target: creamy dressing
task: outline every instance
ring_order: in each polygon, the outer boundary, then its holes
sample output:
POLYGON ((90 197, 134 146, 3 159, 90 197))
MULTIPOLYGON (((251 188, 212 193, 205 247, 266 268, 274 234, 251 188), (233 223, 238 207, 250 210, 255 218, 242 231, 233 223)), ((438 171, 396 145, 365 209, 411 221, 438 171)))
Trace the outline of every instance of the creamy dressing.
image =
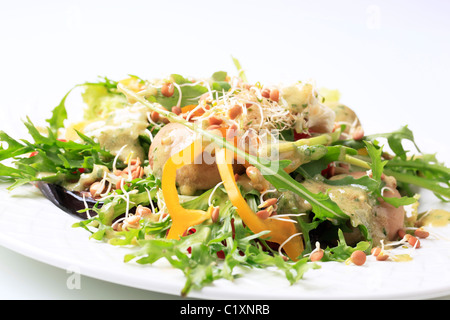
POLYGON ((450 222, 450 212, 442 209, 432 209, 427 212, 420 218, 419 223, 424 226, 440 227, 447 226, 450 222))
POLYGON ((89 123, 83 129, 84 134, 97 140, 99 144, 114 155, 117 155, 122 147, 124 147, 119 157, 124 162, 131 152, 133 158, 139 157, 141 160, 145 159, 144 151, 139 142, 139 135, 144 134, 148 126, 147 114, 148 108, 142 105, 135 105, 133 106, 117 110, 113 112, 105 119, 89 123))
POLYGON ((396 262, 407 262, 412 260, 413 258, 408 254, 397 254, 399 255, 395 255, 391 256, 392 260, 396 262))
POLYGON ((297 168, 302 165, 321 158, 327 153, 326 147, 321 148, 317 147, 315 148, 311 148, 308 146, 296 146, 293 150, 285 152, 280 152, 278 156, 279 156, 279 160, 289 160, 291 161, 285 169, 288 172, 293 172, 297 168))
POLYGON ((344 213, 348 215, 351 220, 353 226, 356 227, 360 224, 367 226, 371 225, 373 213, 373 200, 368 195, 365 189, 357 186, 348 185, 342 186, 337 186, 329 185, 321 181, 309 179, 302 183, 307 189, 314 193, 327 193, 332 201, 338 205, 344 213))
MULTIPOLYGON (((312 206, 305 200, 296 194, 290 191, 284 191, 278 192, 273 196, 279 198, 278 204, 277 213, 282 214, 287 214, 295 212, 301 213, 305 213, 311 210, 312 206)), ((270 198, 272 196, 269 194, 270 198)), ((240 178, 239 181, 240 183, 240 178)))
MULTIPOLYGON (((330 108, 318 102, 318 95, 312 84, 308 83, 301 84, 300 82, 294 85, 282 88, 282 98, 288 105, 288 107, 293 114, 300 114, 306 121, 306 126, 311 130, 315 132, 325 133, 326 132, 331 132, 334 127, 334 123, 336 115, 330 108)), ((297 130, 297 125, 296 128, 297 132, 302 132, 297 130)))
POLYGON ((52 172, 39 172, 36 176, 37 179, 44 179, 48 177, 53 176, 56 174, 52 172))
MULTIPOLYGON (((308 179, 301 183, 312 193, 327 193, 332 201, 334 201, 341 209, 352 221, 352 225, 357 226, 360 224, 369 225, 373 214, 373 206, 374 200, 372 200, 364 189, 357 186, 337 186, 329 185, 321 181, 313 179, 308 179)), ((294 208, 298 209, 302 212, 310 211, 312 207, 307 201, 290 191, 286 191, 282 192, 276 192, 281 196, 280 201, 280 209, 284 211, 289 211, 294 208)))
POLYGON ((307 83, 305 84, 298 84, 287 86, 282 88, 282 98, 287 102, 289 109, 293 111, 298 113, 302 113, 307 106, 312 103, 313 98, 313 86, 307 83))
POLYGON ((68 190, 73 191, 82 191, 84 190, 95 182, 102 179, 104 177, 105 173, 110 173, 110 171, 106 166, 100 165, 94 165, 92 172, 88 173, 84 173, 80 175, 80 179, 75 183, 68 183, 63 186, 68 190))
MULTIPOLYGON (((359 241, 364 240, 358 228, 359 225, 364 225, 367 229, 373 241, 376 245, 382 240, 388 239, 388 231, 391 227, 392 222, 392 218, 387 218, 385 214, 389 215, 389 211, 382 211, 374 198, 369 195, 365 188, 355 185, 347 185, 343 186, 331 185, 316 179, 308 179, 301 183, 309 190, 314 193, 321 193, 328 194, 331 200, 337 204, 344 213, 348 215, 354 232, 345 233, 346 240, 350 243, 355 243, 359 241)), ((300 212, 307 212, 311 210, 311 205, 302 198, 295 194, 289 191, 277 192, 271 195, 279 198, 278 213, 291 213, 297 210, 300 212)))

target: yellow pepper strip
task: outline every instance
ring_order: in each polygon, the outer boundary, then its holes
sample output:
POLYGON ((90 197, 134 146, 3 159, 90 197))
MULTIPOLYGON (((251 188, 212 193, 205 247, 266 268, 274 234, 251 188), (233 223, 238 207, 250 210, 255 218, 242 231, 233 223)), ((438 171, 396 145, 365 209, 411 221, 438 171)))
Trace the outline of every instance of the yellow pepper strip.
POLYGON ((197 107, 197 105, 189 105, 185 106, 181 108, 182 112, 182 113, 186 113, 190 111, 191 111, 197 107))
MULTIPOLYGON (((188 105, 181 108, 182 113, 186 113, 190 112, 199 106, 197 105, 188 105)), ((191 115, 191 117, 195 117, 203 115, 205 112, 206 111, 202 108, 198 108, 198 109, 194 111, 191 115)))
POLYGON ((224 149, 216 150, 216 162, 227 193, 233 205, 237 208, 237 212, 243 221, 254 234, 269 230, 271 232, 260 237, 273 243, 283 244, 283 249, 291 260, 296 261, 304 249, 302 237, 293 235, 298 233, 293 222, 290 218, 270 219, 261 220, 249 206, 246 201, 242 196, 239 190, 235 179, 231 162, 232 156, 231 152, 224 149), (290 241, 286 241, 291 237, 290 241))
POLYGON ((135 92, 138 92, 144 89, 145 87, 145 85, 136 77, 130 77, 119 81, 119 83, 129 88, 135 92))
POLYGON ((194 163, 195 156, 199 151, 202 152, 202 148, 194 147, 195 145, 200 146, 202 145, 194 142, 186 148, 177 154, 173 155, 164 165, 162 177, 162 190, 167 209, 172 220, 172 225, 167 236, 168 239, 175 239, 177 240, 191 227, 199 224, 211 217, 211 210, 206 211, 200 210, 191 210, 183 208, 180 203, 176 186, 176 171, 184 165, 194 163))

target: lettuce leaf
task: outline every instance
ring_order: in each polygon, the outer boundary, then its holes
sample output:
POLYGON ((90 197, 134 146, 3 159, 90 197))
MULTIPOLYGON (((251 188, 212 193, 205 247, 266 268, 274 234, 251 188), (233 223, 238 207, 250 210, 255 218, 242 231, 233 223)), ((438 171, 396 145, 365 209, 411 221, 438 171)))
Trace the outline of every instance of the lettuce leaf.
MULTIPOLYGON (((0 160, 10 159, 13 163, 13 167, 1 164, 0 169, 0 176, 16 181, 8 188, 11 189, 23 184, 34 181, 43 181, 57 183, 61 183, 65 181, 76 180, 81 173, 78 169, 82 168, 88 170, 92 170, 95 164, 104 165, 111 169, 114 158, 114 156, 92 140, 80 133, 79 134, 84 143, 78 143, 71 141, 65 141, 58 139, 56 134, 49 127, 47 136, 42 135, 28 118, 24 123, 33 141, 22 140, 18 141, 12 138, 4 132, 0 132, 0 141, 8 142, 8 148, 4 149, 0 147, 0 160)), ((123 163, 119 160, 118 167, 123 167, 123 163)))
POLYGON ((95 83, 84 83, 85 90, 82 94, 83 100, 87 106, 84 111, 84 120, 94 120, 105 117, 107 115, 112 111, 122 108, 127 104, 127 99, 123 94, 117 91, 117 82, 111 80, 107 78, 103 78, 106 80, 95 83))
MULTIPOLYGON (((175 87, 174 93, 171 97, 167 97, 162 94, 160 88, 157 89, 157 94, 147 97, 147 100, 151 102, 157 102, 168 110, 171 110, 173 106, 177 106, 180 99, 179 107, 183 107, 189 105, 194 105, 198 104, 198 101, 201 96, 209 91, 208 87, 204 83, 193 84, 186 78, 178 74, 172 74, 170 77, 172 81, 178 85, 181 91, 181 100, 179 90, 175 87)), ((209 82, 211 90, 221 96, 224 91, 228 91, 231 87, 229 83, 225 81, 226 75, 222 72, 215 72, 209 82)))

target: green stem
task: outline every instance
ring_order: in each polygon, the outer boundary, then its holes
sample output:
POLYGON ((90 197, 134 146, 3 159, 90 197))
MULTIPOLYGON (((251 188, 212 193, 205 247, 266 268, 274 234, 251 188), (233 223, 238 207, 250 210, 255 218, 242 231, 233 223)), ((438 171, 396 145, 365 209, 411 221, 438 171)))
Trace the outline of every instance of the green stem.
MULTIPOLYGON (((286 152, 295 150, 299 146, 303 146, 308 145, 306 146, 319 145, 328 145, 333 142, 338 140, 341 133, 340 129, 335 131, 331 133, 327 133, 314 137, 306 139, 302 139, 292 142, 284 142, 277 144, 278 152, 286 152)), ((273 146, 269 145, 268 144, 267 149, 269 149, 273 146)))
POLYGON ((369 163, 365 161, 349 155, 345 155, 344 159, 343 161, 355 166, 360 167, 366 169, 371 169, 371 167, 369 163))
POLYGON ((419 170, 430 171, 441 173, 447 176, 450 176, 450 168, 447 168, 437 164, 433 164, 423 163, 413 161, 395 160, 390 160, 386 165, 386 167, 390 167, 390 168, 394 167, 411 168, 419 170))
POLYGON ((235 66, 237 69, 239 76, 245 83, 248 82, 247 78, 243 69, 242 68, 240 63, 236 58, 232 57, 233 62, 235 66))

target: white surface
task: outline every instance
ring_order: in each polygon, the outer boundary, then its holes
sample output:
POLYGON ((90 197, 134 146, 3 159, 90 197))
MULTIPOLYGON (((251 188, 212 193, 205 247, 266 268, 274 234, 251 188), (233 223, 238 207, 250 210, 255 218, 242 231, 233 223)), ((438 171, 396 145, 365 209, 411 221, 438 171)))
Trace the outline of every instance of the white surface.
MULTIPOLYGON (((48 117, 51 110, 74 84, 95 80, 99 75, 117 79, 131 73, 150 78, 175 74, 207 76, 218 70, 235 71, 230 55, 238 57, 251 81, 286 82, 314 78, 320 86, 340 89, 342 100, 357 111, 368 133, 394 130, 407 123, 414 132, 429 132, 421 147, 426 151, 434 152, 448 147, 447 132, 450 106, 447 91, 450 86, 450 45, 448 41, 450 34, 450 2, 434 1, 225 1, 40 1, 2 2, 0 13, 0 97, 0 128, 19 137, 25 132, 19 119, 29 115, 36 124, 48 117)), ((81 276, 81 289, 70 290, 65 287, 68 275, 65 270, 46 265, 1 248, 0 298, 46 298, 135 297, 144 296, 150 299, 168 297, 81 276)), ((74 237, 72 230, 66 234, 55 225, 54 236, 74 237)), ((29 238, 31 225, 19 232, 29 238)), ((12 226, 1 224, 0 228, 7 231, 12 226)), ((19 205, 28 205, 26 199, 21 199, 19 205)), ((66 257, 62 250, 56 257, 66 257)))
POLYGON ((6 248, 0 245, 0 256, 2 259, 0 266, 0 279, 1 283, 0 300, 84 300, 88 299, 97 300, 152 300, 183 299, 176 295, 170 295, 152 291, 139 289, 100 280, 82 275, 80 275, 79 282, 72 281, 73 271, 58 267, 55 267, 6 248))

